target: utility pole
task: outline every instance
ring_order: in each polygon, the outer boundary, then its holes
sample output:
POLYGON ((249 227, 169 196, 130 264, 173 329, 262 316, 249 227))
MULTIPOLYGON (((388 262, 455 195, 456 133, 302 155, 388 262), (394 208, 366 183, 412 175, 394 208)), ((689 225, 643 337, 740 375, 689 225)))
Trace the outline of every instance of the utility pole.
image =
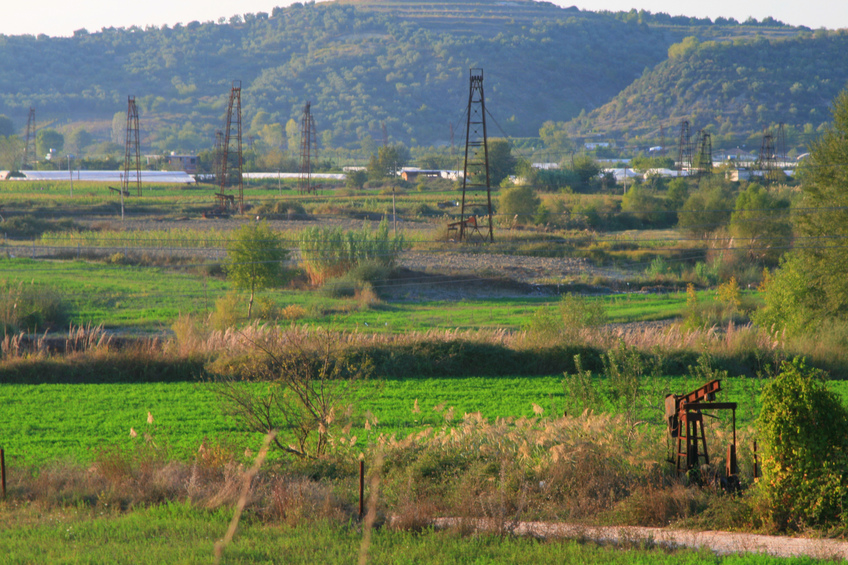
POLYGON ((73 197, 73 176, 71 166, 71 159, 75 156, 68 153, 67 157, 68 163, 68 169, 70 180, 70 197, 73 197))
POLYGON ((29 170, 34 168, 34 164, 37 160, 35 141, 36 135, 35 109, 32 106, 29 110, 26 132, 26 136, 23 161, 21 168, 23 170, 29 170), (30 161, 33 161, 33 166, 30 166, 30 161))

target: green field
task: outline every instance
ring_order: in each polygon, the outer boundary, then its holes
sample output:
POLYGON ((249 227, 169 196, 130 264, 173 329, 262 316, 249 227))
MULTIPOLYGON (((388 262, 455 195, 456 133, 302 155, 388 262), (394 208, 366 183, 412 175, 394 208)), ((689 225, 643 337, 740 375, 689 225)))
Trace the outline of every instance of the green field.
MULTIPOLYGON (((208 383, 175 383, 54 385, 0 385, 0 443, 6 450, 7 458, 15 465, 44 463, 55 459, 70 458, 87 462, 96 457, 98 448, 130 444, 130 427, 141 433, 148 430, 179 459, 192 458, 203 439, 221 440, 256 449, 261 437, 240 431, 238 424, 225 417, 218 397, 208 383), (148 411, 155 417, 152 428, 146 422, 148 411)), ((405 435, 428 426, 445 426, 444 411, 436 412, 433 407, 454 408, 455 422, 465 413, 480 411, 485 418, 533 416, 533 403, 544 408, 544 416, 561 415, 566 397, 561 375, 542 377, 496 377, 393 379, 368 383, 362 391, 358 405, 360 414, 371 413, 380 422, 369 432, 365 430, 362 416, 353 432, 362 448, 380 433, 405 435), (417 399, 420 412, 413 411, 417 399)), ((681 393, 702 385, 687 376, 656 380, 645 379, 637 406, 637 417, 663 433, 662 409, 664 394, 671 392, 681 393)), ((758 393, 761 382, 752 379, 730 378, 724 381, 720 401, 738 401, 737 425, 741 428, 752 424, 758 410, 758 393)), ((830 387, 848 400, 848 381, 831 381, 830 387)))
MULTIPOLYGON (((204 315, 215 309, 215 301, 233 289, 228 282, 202 273, 198 267, 173 268, 121 265, 75 260, 38 260, 15 258, 0 260, 0 279, 15 284, 29 284, 54 288, 69 305, 71 323, 78 324, 102 324, 107 328, 154 330, 167 328, 181 314, 204 315)), ((360 308, 353 299, 333 299, 317 293, 288 290, 272 290, 260 294, 279 306, 298 305, 306 309, 307 314, 301 321, 305 323, 328 325, 342 330, 356 329, 381 332, 403 332, 433 329, 519 329, 528 323, 539 307, 557 304, 555 297, 500 298, 481 300, 406 302, 384 302, 368 308, 360 308)), ((587 298, 604 303, 610 322, 658 320, 679 317, 686 303, 685 293, 665 294, 630 294, 601 296, 587 298)), ((704 303, 712 302, 714 292, 703 291, 699 294, 704 303)))
MULTIPOLYGON (((222 563, 348 564, 357 562, 366 548, 369 564, 462 563, 481 565, 497 563, 526 564, 619 564, 648 565, 709 563, 727 565, 809 564, 823 562, 809 558, 781 559, 762 554, 717 556, 706 550, 672 550, 654 546, 649 540, 635 540, 631 547, 623 548, 571 540, 541 540, 492 534, 461 536, 451 531, 404 532, 383 528, 372 531, 370 544, 364 545, 361 526, 319 521, 293 526, 282 526, 243 519, 233 543, 226 548, 222 563)), ((223 537, 233 512, 228 508, 212 511, 200 509, 189 504, 173 503, 137 510, 131 513, 95 516, 85 511, 56 513, 45 523, 33 527, 25 515, 0 525, 0 550, 7 565, 50 562, 99 564, 131 563, 135 565, 170 563, 213 563, 215 541, 223 537)))

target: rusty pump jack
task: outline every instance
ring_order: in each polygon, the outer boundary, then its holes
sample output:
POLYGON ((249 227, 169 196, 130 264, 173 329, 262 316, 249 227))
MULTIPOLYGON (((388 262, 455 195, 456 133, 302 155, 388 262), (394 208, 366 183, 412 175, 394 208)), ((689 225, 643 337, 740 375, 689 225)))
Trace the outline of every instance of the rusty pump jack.
POLYGON ((704 464, 710 464, 703 422, 704 415, 701 410, 732 410, 732 444, 727 447, 726 472, 728 484, 735 484, 737 472, 735 413, 737 406, 736 402, 715 402, 716 393, 721 391, 720 380, 714 380, 697 389, 684 395, 667 394, 665 401, 665 412, 669 434, 676 447, 676 456, 670 459, 670 463, 675 463, 677 474, 681 475, 699 467, 702 459, 704 464))

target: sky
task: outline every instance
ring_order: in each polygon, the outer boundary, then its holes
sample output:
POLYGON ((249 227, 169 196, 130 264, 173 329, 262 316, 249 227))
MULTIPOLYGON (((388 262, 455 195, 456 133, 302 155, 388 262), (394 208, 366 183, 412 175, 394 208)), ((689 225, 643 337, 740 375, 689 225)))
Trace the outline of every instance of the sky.
MULTIPOLYGON (((139 3, 116 0, 38 0, 32 6, 21 0, 11 0, 4 9, 0 21, 0 34, 11 35, 27 34, 57 36, 70 36, 75 30, 84 28, 93 33, 104 27, 123 27, 187 23, 194 20, 204 22, 243 13, 270 12, 276 6, 286 6, 292 2, 285 0, 145 0, 139 3)), ((635 0, 553 0, 556 5, 567 6, 575 5, 581 9, 592 10, 628 11, 633 8, 678 15, 715 18, 719 17, 734 18, 740 21, 753 17, 759 20, 769 16, 788 24, 831 29, 848 28, 848 3, 843 0, 711 0, 707 2, 690 2, 674 0, 635 0)))

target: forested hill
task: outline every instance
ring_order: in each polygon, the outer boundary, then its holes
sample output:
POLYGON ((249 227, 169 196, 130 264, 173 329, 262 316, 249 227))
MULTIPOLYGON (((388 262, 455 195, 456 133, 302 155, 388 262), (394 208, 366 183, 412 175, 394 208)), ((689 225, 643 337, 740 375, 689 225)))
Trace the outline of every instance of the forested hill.
POLYGON ((703 38, 798 34, 800 30, 772 22, 761 24, 727 22, 717 25, 702 21, 637 14, 599 14, 532 1, 461 0, 441 1, 358 0, 278 7, 271 13, 246 14, 215 23, 192 22, 174 27, 80 30, 70 38, 0 36, 0 112, 11 117, 20 132, 24 128, 28 107, 35 106, 39 123, 49 123, 67 132, 83 126, 98 138, 121 142, 127 94, 135 95, 139 104, 144 150, 195 150, 212 146, 215 130, 222 127, 231 80, 241 80, 245 132, 270 147, 291 145, 296 124, 305 101, 310 99, 324 147, 357 147, 370 137, 379 139, 382 121, 391 140, 415 146, 449 142, 449 123, 456 123, 466 103, 469 67, 484 67, 487 108, 496 120, 493 135, 536 136, 543 121, 565 121, 608 101, 644 73, 666 59, 669 46, 692 34, 703 38))
MULTIPOLYGON (((657 142, 661 125, 671 137, 678 132, 680 121, 689 119, 692 129, 705 129, 713 134, 713 142, 726 145, 733 139, 739 140, 751 135, 751 142, 758 143, 764 129, 785 122, 791 135, 810 134, 830 119, 829 105, 838 93, 848 85, 848 31, 818 31, 783 40, 711 41, 700 43, 691 37, 669 49, 670 58, 646 73, 604 106, 572 122, 569 130, 578 135, 600 130, 611 137, 625 134, 631 139, 641 136, 657 142)), ((789 145, 796 145, 798 139, 788 139, 789 145)))

